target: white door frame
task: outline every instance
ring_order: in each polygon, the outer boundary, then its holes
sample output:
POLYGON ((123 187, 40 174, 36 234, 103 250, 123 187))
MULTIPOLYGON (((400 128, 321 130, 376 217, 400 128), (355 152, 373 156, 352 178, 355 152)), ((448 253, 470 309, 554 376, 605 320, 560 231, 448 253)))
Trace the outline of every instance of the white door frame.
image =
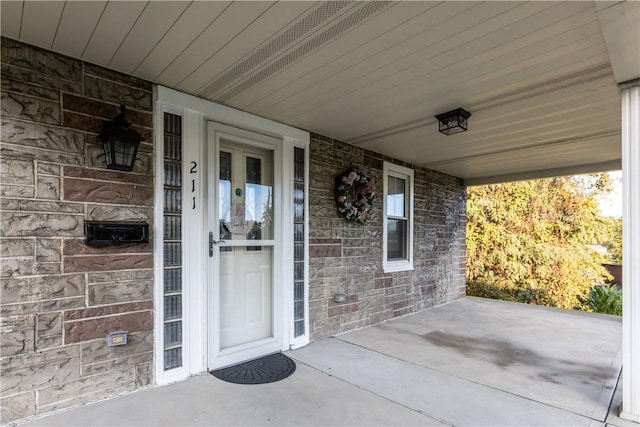
MULTIPOLYGON (((207 288, 208 236, 207 219, 205 206, 206 184, 204 171, 207 161, 205 150, 207 134, 207 122, 212 121, 276 138, 281 140, 282 195, 293 193, 293 152, 295 147, 304 148, 308 159, 310 138, 309 133, 292 127, 161 86, 154 86, 154 97, 155 161, 156 169, 155 192, 156 196, 154 228, 155 286, 155 321, 154 326, 155 384, 165 384, 181 380, 189 376, 207 371, 208 359, 207 321, 208 311, 207 288), (194 204, 183 208, 183 294, 183 366, 165 371, 163 367, 163 241, 163 116, 165 112, 182 116, 183 130, 183 200, 194 204)), ((281 300, 282 308, 280 325, 276 324, 282 338, 280 351, 303 346, 309 342, 308 315, 304 335, 293 339, 293 270, 290 263, 293 258, 293 230, 292 226, 293 208, 292 203, 283 203, 282 218, 281 238, 283 243, 281 265, 283 289, 281 300)), ((308 313, 308 275, 305 275, 305 312, 308 313)), ((308 271, 308 254, 305 263, 305 271, 308 271)), ((308 234, 308 222, 304 227, 308 234)))
POLYGON ((283 202, 282 189, 282 141, 274 138, 214 122, 208 122, 206 151, 207 155, 206 182, 210 183, 207 189, 207 200, 205 204, 207 220, 206 235, 213 233, 214 239, 217 239, 219 219, 217 209, 219 197, 217 184, 218 180, 220 141, 223 137, 232 142, 273 151, 273 207, 274 211, 272 269, 272 337, 221 350, 220 338, 221 318, 219 273, 220 267, 220 247, 216 245, 211 246, 207 277, 210 284, 207 288, 208 314, 208 369, 215 369, 255 358, 287 348, 283 346, 284 328, 279 326, 283 324, 283 299, 284 294, 282 274, 284 268, 282 233, 284 226, 282 219, 283 202))

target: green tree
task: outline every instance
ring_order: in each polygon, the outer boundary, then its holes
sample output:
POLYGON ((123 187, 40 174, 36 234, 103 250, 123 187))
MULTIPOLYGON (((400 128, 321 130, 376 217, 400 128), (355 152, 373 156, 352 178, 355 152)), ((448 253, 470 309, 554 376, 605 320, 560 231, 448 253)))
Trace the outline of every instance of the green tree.
POLYGON ((605 219, 606 231, 606 238, 601 242, 608 250, 609 261, 615 263, 622 263, 622 217, 610 217, 605 219))
POLYGON ((603 257, 590 249, 586 245, 602 241, 606 233, 606 225, 598 210, 596 199, 597 194, 608 189, 607 179, 599 175, 582 177, 563 177, 481 186, 469 187, 467 191, 467 285, 469 294, 568 308, 585 307, 592 286, 602 283, 607 274, 601 265, 603 257))

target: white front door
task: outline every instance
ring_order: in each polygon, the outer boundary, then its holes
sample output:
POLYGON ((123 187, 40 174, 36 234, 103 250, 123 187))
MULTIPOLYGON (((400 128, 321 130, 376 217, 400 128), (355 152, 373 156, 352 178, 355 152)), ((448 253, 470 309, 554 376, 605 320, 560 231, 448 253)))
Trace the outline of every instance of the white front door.
POLYGON ((276 263, 281 246, 276 234, 280 210, 274 201, 279 199, 279 187, 275 164, 279 151, 279 141, 273 138, 211 122, 208 125, 208 226, 210 243, 209 260, 209 317, 208 328, 209 348, 208 367, 212 369, 237 363, 280 350, 281 340, 279 329, 281 289, 278 285, 276 263))

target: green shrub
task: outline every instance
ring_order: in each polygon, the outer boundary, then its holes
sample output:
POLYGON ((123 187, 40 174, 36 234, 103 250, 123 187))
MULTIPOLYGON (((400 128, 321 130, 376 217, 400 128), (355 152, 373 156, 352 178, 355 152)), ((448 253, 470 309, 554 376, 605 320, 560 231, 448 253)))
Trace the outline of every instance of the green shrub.
POLYGON ((467 283, 466 294, 472 296, 524 303, 530 304, 547 305, 551 305, 548 300, 546 290, 542 289, 535 289, 521 287, 505 288, 501 288, 495 285, 484 282, 473 282, 467 283))
POLYGON ((592 311, 599 313, 621 316, 622 314, 622 291, 616 284, 612 284, 608 285, 596 285, 591 290, 588 299, 583 303, 592 311))

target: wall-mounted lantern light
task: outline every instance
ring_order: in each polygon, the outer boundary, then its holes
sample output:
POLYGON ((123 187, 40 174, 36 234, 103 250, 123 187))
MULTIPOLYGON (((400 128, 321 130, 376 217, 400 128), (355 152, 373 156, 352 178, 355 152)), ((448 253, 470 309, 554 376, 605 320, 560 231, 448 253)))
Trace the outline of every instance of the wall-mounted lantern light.
POLYGON ((120 113, 111 121, 104 124, 103 130, 99 137, 103 143, 103 147, 107 168, 124 171, 131 171, 133 168, 139 145, 143 138, 134 130, 129 127, 132 125, 125 120, 126 106, 120 105, 120 113))
POLYGON ((466 131, 467 129, 467 120, 472 114, 461 108, 460 108, 441 114, 434 116, 439 122, 439 131, 444 134, 449 135, 466 131))

